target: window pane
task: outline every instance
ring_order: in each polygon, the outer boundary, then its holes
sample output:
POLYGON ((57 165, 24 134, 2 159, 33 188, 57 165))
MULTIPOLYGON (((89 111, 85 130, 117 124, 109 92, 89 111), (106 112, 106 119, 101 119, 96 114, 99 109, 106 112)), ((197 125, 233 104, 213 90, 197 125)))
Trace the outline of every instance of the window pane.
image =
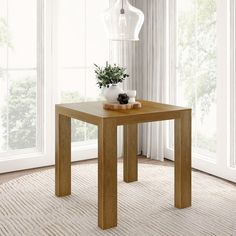
MULTIPOLYGON (((94 68, 94 63, 104 65, 108 59, 109 46, 109 42, 106 37, 102 20, 102 13, 109 5, 109 0, 93 1, 95 0, 60 0, 59 23, 59 68, 58 72, 61 102, 73 102, 90 101, 99 99, 100 91, 97 87, 95 77, 94 68)), ((77 121, 72 120, 72 140, 73 142, 93 140, 97 138, 97 128, 96 126, 77 121)))
POLYGON ((0 0, 0 152, 7 152, 22 149, 29 149, 36 148, 38 139, 37 138, 38 133, 37 130, 38 121, 37 106, 38 101, 37 92, 37 71, 36 67, 37 63, 37 0, 23 0, 19 1, 15 0, 0 0))
POLYGON ((8 118, 8 115, 6 111, 7 105, 7 79, 6 74, 0 71, 0 152, 7 151, 7 131, 6 122, 8 118))
POLYGON ((177 17, 178 26, 177 31, 177 104, 193 108, 192 109, 193 121, 193 151, 206 156, 214 157, 216 150, 216 0, 178 0, 177 17))
POLYGON ((13 0, 7 0, 8 6, 7 10, 8 10, 7 14, 8 16, 7 21, 9 33, 10 47, 8 51, 8 68, 35 68, 36 66, 37 41, 36 39, 37 33, 36 23, 37 11, 37 0, 19 0, 21 1, 13 0))
POLYGON ((108 60, 109 56, 109 48, 108 41, 106 37, 106 33, 105 28, 103 23, 102 14, 105 9, 109 7, 108 1, 106 0, 101 0, 97 1, 91 0, 86 0, 86 9, 87 13, 86 22, 86 66, 89 67, 93 67, 94 62, 95 63, 99 65, 100 64, 104 65, 106 60, 108 60))
POLYGON ((96 84, 96 77, 94 71, 94 69, 87 69, 86 72, 86 100, 90 101, 95 100, 96 100, 100 99, 101 91, 96 84))
POLYGON ((2 73, 2 69, 7 67, 7 62, 6 57, 7 59, 7 47, 9 43, 9 36, 7 22, 7 1, 5 0, 0 0, 0 76, 2 73))
POLYGON ((17 150, 15 149, 36 148, 36 108, 37 94, 36 75, 36 71, 17 71, 15 72, 8 72, 7 77, 1 80, 1 86, 3 93, 1 93, 2 104, 0 108, 1 132, 1 136, 2 138, 1 143, 0 152, 4 151, 17 150))
POLYGON ((36 71, 27 71, 23 72, 9 72, 9 79, 8 102, 8 116, 9 124, 8 122, 9 141, 8 145, 10 149, 17 149, 32 148, 36 146, 36 104, 37 96, 36 71))
POLYGON ((85 39, 86 41, 85 34, 85 0, 60 0, 59 21, 59 66, 64 67, 79 67, 77 66, 84 67, 86 62, 84 61, 85 55, 85 39))
MULTIPOLYGON (((84 101, 85 93, 85 70, 81 69, 75 70, 77 69, 71 70, 61 69, 59 72, 60 91, 61 91, 60 95, 62 104, 63 103, 78 102, 84 101)), ((85 139, 85 131, 86 133, 85 126, 86 128, 85 123, 74 119, 72 119, 72 142, 84 141, 85 139)))
MULTIPOLYGON (((60 88, 61 93, 60 94, 62 103, 79 102, 93 100, 99 98, 100 90, 94 86, 95 82, 95 78, 93 70, 89 69, 88 70, 84 69, 61 69, 59 74, 60 88), (87 78, 85 82, 85 77, 87 78)), ((92 140, 97 138, 97 127, 93 125, 87 124, 83 122, 72 119, 72 142, 79 142, 88 140, 92 140)))
POLYGON ((85 73, 85 69, 61 69, 58 74, 59 80, 59 88, 61 92, 61 99, 65 102, 80 102, 85 100, 85 73))

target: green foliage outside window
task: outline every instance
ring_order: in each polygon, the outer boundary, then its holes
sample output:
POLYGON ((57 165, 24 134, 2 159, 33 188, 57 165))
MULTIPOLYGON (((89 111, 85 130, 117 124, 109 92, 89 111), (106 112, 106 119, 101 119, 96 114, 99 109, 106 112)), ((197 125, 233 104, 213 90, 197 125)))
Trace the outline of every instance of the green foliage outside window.
POLYGON ((4 131, 5 141, 8 145, 7 149, 13 150, 17 149, 32 148, 36 146, 36 92, 36 78, 27 77, 19 80, 14 80, 10 83, 10 87, 8 93, 8 103, 1 111, 2 128, 4 131))
MULTIPOLYGON (((11 79, 10 74, 6 74, 3 70, 3 68, 0 68, 0 83, 2 84, 6 83, 5 78, 8 77, 8 89, 7 94, 5 100, 1 105, 0 114, 0 126, 2 134, 2 139, 1 143, 0 150, 13 150, 18 149, 31 148, 36 146, 36 95, 37 91, 36 86, 36 78, 34 77, 27 76, 24 78, 11 79)), ((7 47, 11 49, 12 47, 7 24, 3 18, 0 18, 0 47, 7 47)))
MULTIPOLYGON (((207 116, 211 108, 211 104, 215 103, 216 98, 215 94, 216 88, 216 0, 194 0, 197 10, 183 12, 178 18, 178 83, 183 89, 184 99, 187 103, 186 106, 192 107, 193 111, 193 119, 197 112, 200 113, 200 119, 203 121, 207 116)), ((10 149, 26 148, 35 146, 36 142, 36 78, 28 77, 17 80, 12 80, 9 87, 7 102, 9 107, 2 106, 0 118, 0 127, 4 132, 5 141, 0 148, 5 149, 7 144, 10 149), (7 131, 9 136, 7 142, 7 131)), ((83 141, 86 139, 95 139, 97 136, 97 131, 95 126, 72 120, 72 125, 74 132, 72 132, 72 141, 83 141)), ((197 143, 198 148, 206 149, 213 152, 215 151, 216 139, 207 137, 201 131, 193 136, 193 142, 197 143)), ((0 18, 0 47, 11 47, 6 21, 0 18)), ((63 92, 62 97, 62 102, 73 102, 84 101, 78 92, 63 92)), ((4 72, 0 67, 0 80, 3 80, 4 72)), ((105 82, 105 84, 99 84, 99 86, 106 86, 112 82, 105 82)))
MULTIPOLYGON (((178 17, 178 46, 177 44, 178 52, 178 63, 177 68, 178 82, 178 86, 182 88, 181 93, 184 97, 185 104, 184 105, 192 108, 193 116, 193 122, 197 115, 199 120, 203 123, 212 108, 212 104, 216 104, 216 0, 188 0, 187 3, 191 5, 191 9, 182 12, 178 17)), ((216 152, 216 137, 210 137, 198 127, 193 136, 193 144, 198 148, 212 152, 216 152)), ((184 4, 180 0, 180 4, 184 4)))
MULTIPOLYGON (((73 119, 72 120, 71 124, 72 128, 72 142, 80 142, 88 140, 92 140, 97 139, 97 127, 94 125, 90 124, 80 121, 73 119)), ((67 103, 80 102, 85 101, 85 98, 81 96, 79 92, 73 91, 63 91, 61 94, 61 102, 63 103, 67 103)))
POLYGON ((7 26, 6 21, 2 18, 0 18, 0 47, 3 46, 8 46, 10 45, 9 34, 8 29, 7 31, 7 26))
POLYGON ((180 82, 184 84, 186 97, 189 105, 195 111, 197 103, 195 102, 196 93, 198 98, 197 102, 201 104, 202 114, 202 118, 207 114, 212 102, 215 101, 216 79, 216 26, 216 0, 196 0, 196 5, 199 6, 198 10, 193 12, 187 12, 181 15, 179 19, 178 51, 179 51, 178 57, 179 61, 178 68, 179 77, 180 82))

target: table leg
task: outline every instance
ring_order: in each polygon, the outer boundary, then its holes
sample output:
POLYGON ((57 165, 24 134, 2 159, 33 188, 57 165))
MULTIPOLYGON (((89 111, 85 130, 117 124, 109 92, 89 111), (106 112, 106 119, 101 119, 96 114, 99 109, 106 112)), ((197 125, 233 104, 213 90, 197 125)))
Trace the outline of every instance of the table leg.
POLYGON ((66 196, 71 194, 71 118, 68 117, 60 114, 56 113, 56 125, 55 129, 56 133, 55 154, 55 194, 59 197, 66 196))
POLYGON ((123 166, 124 174, 124 181, 128 183, 131 182, 137 181, 138 179, 138 168, 137 149, 137 124, 131 124, 129 125, 124 125, 124 168, 123 166))
POLYGON ((186 111, 181 111, 181 117, 175 120, 175 208, 185 208, 191 206, 191 109, 186 111))
POLYGON ((117 126, 114 120, 108 120, 103 122, 98 128, 98 226, 103 229, 111 228, 117 226, 117 126))

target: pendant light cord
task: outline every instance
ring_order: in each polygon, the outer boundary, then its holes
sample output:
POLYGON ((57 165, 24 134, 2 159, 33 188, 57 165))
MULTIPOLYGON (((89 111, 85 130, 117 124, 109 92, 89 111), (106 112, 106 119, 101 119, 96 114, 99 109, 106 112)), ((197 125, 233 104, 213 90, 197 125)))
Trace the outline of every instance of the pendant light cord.
POLYGON ((124 0, 122 0, 122 8, 120 10, 120 14, 125 14, 124 5, 124 0))

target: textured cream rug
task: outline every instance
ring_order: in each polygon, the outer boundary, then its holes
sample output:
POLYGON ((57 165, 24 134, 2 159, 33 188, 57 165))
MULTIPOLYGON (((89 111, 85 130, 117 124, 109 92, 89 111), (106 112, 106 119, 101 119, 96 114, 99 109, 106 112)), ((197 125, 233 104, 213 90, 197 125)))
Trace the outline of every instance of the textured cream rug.
POLYGON ((54 170, 48 170, 22 177, 0 185, 0 236, 32 235, 36 236, 53 235, 57 236, 66 235, 70 236, 73 235, 90 236, 95 235, 143 236, 162 235, 187 236, 194 235, 198 236, 203 235, 236 235, 236 187, 233 185, 222 180, 197 172, 193 172, 193 207, 181 210, 173 208, 173 168, 163 166, 143 164, 139 164, 139 181, 134 183, 127 184, 122 181, 122 165, 119 163, 118 180, 119 203, 118 218, 118 227, 116 228, 104 231, 97 227, 97 165, 95 164, 72 166, 73 192, 70 197, 58 198, 54 196, 54 170))

